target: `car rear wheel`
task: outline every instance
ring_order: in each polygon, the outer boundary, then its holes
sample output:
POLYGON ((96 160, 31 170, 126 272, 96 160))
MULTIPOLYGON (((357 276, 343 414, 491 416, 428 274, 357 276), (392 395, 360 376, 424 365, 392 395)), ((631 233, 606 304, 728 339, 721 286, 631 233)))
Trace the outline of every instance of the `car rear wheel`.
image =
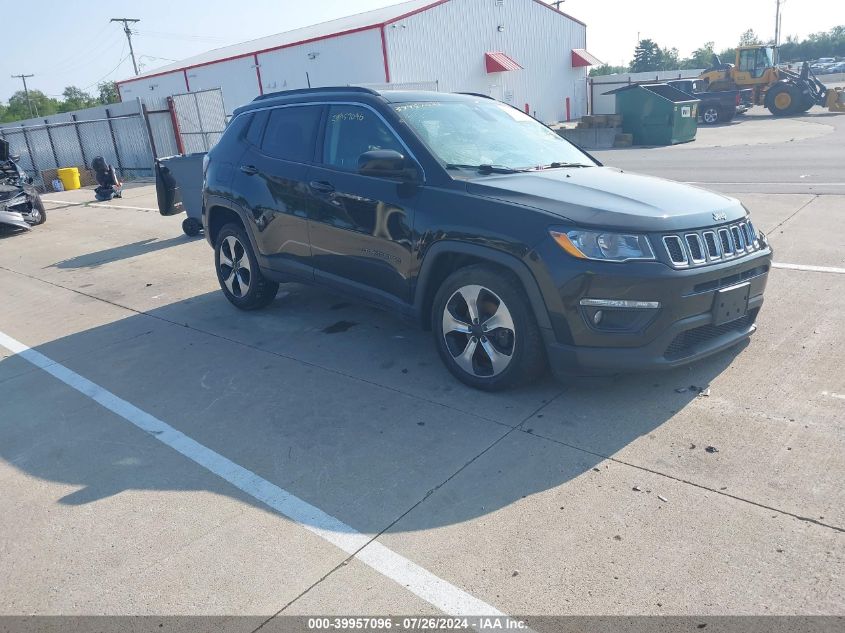
POLYGON ((249 240, 241 227, 236 224, 226 224, 218 234, 215 246, 215 265, 219 283, 227 299, 234 305, 243 310, 253 310, 263 308, 273 301, 278 289, 278 284, 265 278, 260 269, 249 240))
POLYGON ((436 345, 442 360, 452 374, 467 385, 483 390, 496 391, 536 378, 546 365, 541 336, 527 298, 518 280, 509 273, 486 265, 474 265, 457 271, 447 278, 438 290, 433 305, 432 322, 436 345))

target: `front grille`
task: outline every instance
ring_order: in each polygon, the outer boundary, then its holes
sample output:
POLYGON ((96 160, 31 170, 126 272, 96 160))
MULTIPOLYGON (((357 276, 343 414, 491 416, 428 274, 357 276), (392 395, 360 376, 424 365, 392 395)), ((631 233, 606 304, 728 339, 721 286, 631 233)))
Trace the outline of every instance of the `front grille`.
POLYGON ((666 246, 670 259, 675 265, 682 265, 687 263, 687 260, 684 248, 680 238, 674 235, 670 235, 663 238, 664 245, 666 246))
POLYGON ((664 358, 671 361, 686 358, 692 356, 705 344, 715 339, 728 334, 744 330, 753 324, 756 318, 758 310, 754 309, 741 318, 719 326, 709 325, 702 326, 685 331, 677 335, 664 352, 664 358))
POLYGON ((717 244, 715 232, 711 231, 707 231, 703 233, 706 245, 708 254, 710 259, 714 260, 720 258, 720 253, 719 248, 717 244))
POLYGON ((669 234, 661 236, 666 255, 675 268, 701 265, 738 257, 757 250, 761 247, 756 231, 749 220, 706 230, 688 232, 681 235, 669 234))

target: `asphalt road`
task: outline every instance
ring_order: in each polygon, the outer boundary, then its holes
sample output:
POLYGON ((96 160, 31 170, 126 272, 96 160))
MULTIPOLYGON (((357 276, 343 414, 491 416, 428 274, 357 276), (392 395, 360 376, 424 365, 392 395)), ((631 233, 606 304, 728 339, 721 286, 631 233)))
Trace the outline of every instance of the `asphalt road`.
POLYGON ((805 193, 845 195, 845 147, 842 140, 845 135, 845 114, 833 114, 817 106, 804 116, 774 119, 763 108, 757 107, 727 124, 711 127, 700 126, 697 141, 669 148, 634 148, 597 151, 593 154, 605 164, 629 170, 697 184, 729 193, 751 192, 793 194, 805 193))
MULTIPOLYGON (((429 337, 390 315, 325 291, 289 283, 267 310, 243 315, 228 304, 217 287, 211 250, 203 239, 182 236, 179 218, 161 218, 150 185, 130 186, 122 200, 92 205, 90 190, 48 195, 49 222, 26 234, 0 236, 0 614, 255 615, 230 622, 229 630, 250 631, 289 615, 500 613, 511 615, 843 615, 845 555, 845 273, 845 196, 807 192, 774 193, 766 169, 744 170, 756 193, 737 194, 775 245, 776 256, 757 332, 750 342, 690 367, 663 373, 557 383, 548 378, 509 393, 487 394, 464 388, 441 365, 429 337)), ((746 150, 775 165, 792 158, 803 140, 729 149, 679 147, 611 153, 656 173, 676 170, 683 180, 727 177, 710 163, 737 160, 746 150)), ((749 131, 731 127, 708 131, 703 141, 729 145, 749 131)), ((839 123, 813 141, 835 149, 845 136, 839 123)), ((778 120, 761 123, 770 139, 783 136, 778 120)), ((803 170, 828 169, 809 159, 803 170)))

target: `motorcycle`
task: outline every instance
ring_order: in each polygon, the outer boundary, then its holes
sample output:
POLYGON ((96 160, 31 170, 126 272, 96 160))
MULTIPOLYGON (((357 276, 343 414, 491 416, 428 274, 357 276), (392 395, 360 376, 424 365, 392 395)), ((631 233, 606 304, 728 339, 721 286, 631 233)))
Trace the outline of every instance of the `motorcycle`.
POLYGON ((36 189, 32 185, 32 179, 26 175, 16 162, 16 157, 10 156, 8 140, 0 139, 0 227, 7 227, 28 230, 33 226, 42 224, 46 221, 47 215, 42 201, 36 189))

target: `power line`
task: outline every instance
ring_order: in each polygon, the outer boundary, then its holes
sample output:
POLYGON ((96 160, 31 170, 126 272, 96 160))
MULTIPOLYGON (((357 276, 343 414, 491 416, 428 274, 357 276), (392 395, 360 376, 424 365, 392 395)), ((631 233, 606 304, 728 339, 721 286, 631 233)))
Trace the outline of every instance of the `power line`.
POLYGON ((26 99, 28 104, 31 116, 33 117, 37 115, 37 107, 35 113, 33 110, 33 105, 30 99, 27 85, 25 80, 28 78, 34 77, 34 74, 21 74, 17 75, 11 75, 12 78, 19 78, 22 80, 26 99))
POLYGON ((132 58, 133 65, 136 77, 139 73, 138 66, 135 57, 131 38, 132 32, 129 26, 130 23, 136 23, 140 21, 140 19, 123 18, 112 18, 109 22, 122 22, 124 26, 124 32, 126 35, 130 50, 130 54, 132 58))

